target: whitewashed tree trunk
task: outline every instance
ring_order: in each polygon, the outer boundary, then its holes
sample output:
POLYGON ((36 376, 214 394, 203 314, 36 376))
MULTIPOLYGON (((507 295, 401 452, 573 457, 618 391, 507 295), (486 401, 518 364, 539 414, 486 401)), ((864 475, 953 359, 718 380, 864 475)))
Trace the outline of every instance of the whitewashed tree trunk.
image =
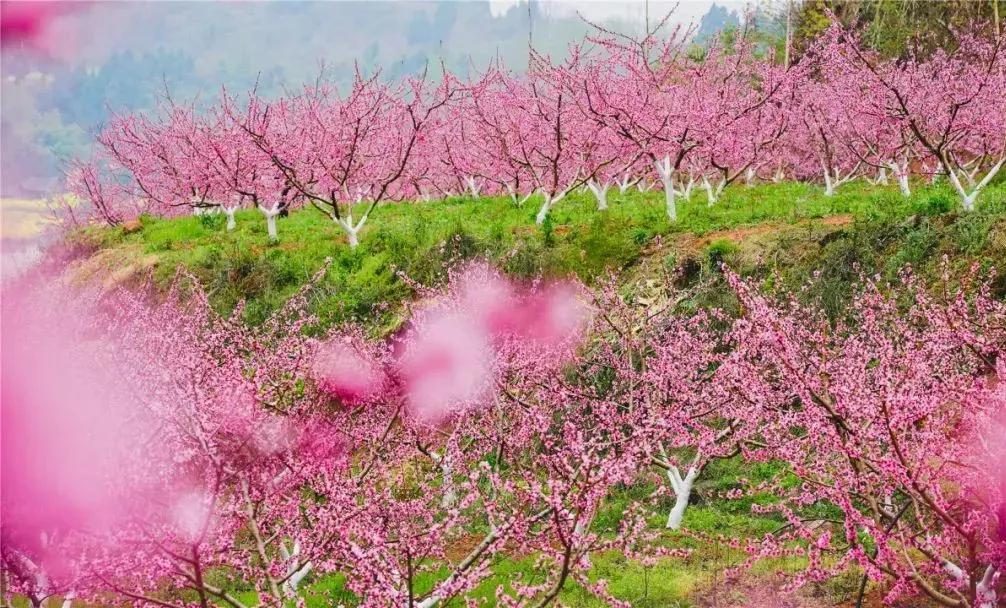
POLYGON ((655 161, 654 166, 663 184, 665 195, 665 201, 666 211, 671 222, 677 221, 676 196, 676 192, 673 182, 674 170, 669 156, 665 156, 659 161, 655 161))
POLYGON ((712 207, 718 200, 726 184, 726 179, 721 179, 714 187, 705 175, 702 179, 703 186, 707 194, 707 206, 712 207))
MULTIPOLYGON (((975 608, 997 608, 998 604, 996 590, 1001 573, 990 565, 986 569, 981 579, 976 583, 975 608)), ((972 581, 971 577, 960 567, 949 561, 944 561, 944 570, 961 585, 969 587, 972 581)))
POLYGON ((911 193, 909 178, 909 172, 906 164, 891 162, 888 165, 898 184, 900 190, 903 196, 908 197, 912 194, 911 193))
POLYGON ((288 549, 285 542, 280 542, 280 553, 283 560, 287 562, 286 571, 286 579, 283 584, 284 591, 290 596, 296 597, 298 587, 303 580, 313 569, 313 564, 309 561, 301 563, 299 559, 301 553, 301 549, 299 541, 295 540, 292 545, 292 549, 288 549))
POLYGON ((236 226, 235 214, 237 209, 238 208, 226 207, 224 209, 227 219, 226 230, 229 232, 235 230, 236 226))
POLYGON ((519 206, 523 206, 524 203, 532 197, 534 193, 533 191, 522 197, 521 197, 516 189, 513 184, 507 183, 506 187, 510 195, 513 202, 519 206))
POLYGON ((550 210, 555 201, 546 193, 543 192, 542 195, 544 200, 536 216, 536 225, 542 225, 547 217, 550 210))
POLYGON ((466 176, 465 181, 470 192, 473 198, 478 198, 481 191, 481 187, 473 176, 466 176))
POLYGON ((876 180, 876 184, 881 185, 887 185, 889 182, 887 174, 887 167, 879 167, 878 174, 876 180))
POLYGON ((859 169, 862 165, 862 162, 857 163, 850 171, 843 176, 837 168, 833 172, 828 168, 827 164, 822 161, 822 165, 825 181, 825 196, 833 196, 838 186, 839 186, 854 179, 859 169))
POLYGON ((682 191, 682 195, 685 200, 690 200, 696 181, 694 177, 689 176, 682 191))
POLYGON ((1000 572, 991 566, 986 569, 983 577, 979 582, 976 588, 976 604, 977 608, 995 608, 999 605, 997 595, 997 587, 1000 576, 1000 572))
POLYGON ((548 215, 548 211, 552 210, 552 206, 562 198, 566 194, 564 193, 556 194, 554 198, 546 192, 542 191, 541 194, 542 199, 541 205, 538 209, 538 214, 534 216, 534 223, 540 225, 545 222, 545 219, 548 215))
POLYGON ((681 476, 678 467, 672 465, 667 471, 667 475, 670 483, 675 493, 675 502, 669 514, 666 526, 667 529, 676 530, 680 528, 686 508, 687 508, 693 486, 699 470, 697 466, 694 465, 689 468, 685 478, 681 476))
POLYGON ((829 197, 834 195, 835 191, 835 186, 832 179, 831 174, 827 167, 825 165, 823 173, 824 175, 825 186, 824 195, 829 197))
POLYGON ((435 459, 441 470, 443 494, 441 501, 441 507, 446 508, 453 507, 457 502, 458 497, 454 483, 452 462, 449 455, 445 449, 444 454, 437 456, 435 459))
POLYGON ((962 204, 965 211, 969 212, 974 210, 978 196, 981 191, 995 176, 1006 162, 1006 155, 991 167, 982 180, 976 183, 973 188, 969 190, 965 188, 960 179, 956 171, 949 162, 943 162, 942 166, 953 186, 962 200, 962 204))
POLYGON ((347 236, 348 244, 351 249, 355 249, 359 244, 359 233, 368 219, 367 213, 354 225, 351 211, 343 218, 333 218, 337 225, 344 231, 347 236))
POLYGON ((753 167, 748 167, 745 171, 745 185, 749 186, 753 186, 754 179, 756 176, 756 171, 753 167))
POLYGON ((587 185, 588 189, 593 193, 597 201, 597 207, 598 211, 603 211, 608 209, 607 198, 607 193, 610 187, 610 186, 607 182, 600 184, 593 180, 588 180, 587 185))
POLYGON ((639 181, 631 178, 630 174, 627 171, 623 176, 617 183, 620 195, 624 195, 632 186, 639 181))
POLYGON ((773 176, 772 181, 775 183, 781 183, 785 178, 785 174, 781 166, 776 170, 773 176))
POLYGON ((280 212, 278 205, 267 208, 260 205, 258 208, 265 218, 266 219, 268 236, 270 241, 278 241, 278 236, 276 220, 280 212))

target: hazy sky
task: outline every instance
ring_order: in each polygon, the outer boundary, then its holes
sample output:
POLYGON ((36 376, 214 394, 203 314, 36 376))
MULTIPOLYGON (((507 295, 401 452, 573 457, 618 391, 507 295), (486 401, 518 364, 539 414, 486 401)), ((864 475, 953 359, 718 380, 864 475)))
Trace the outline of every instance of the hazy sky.
MULTIPOLYGON (((0 196, 39 191, 38 184, 56 178, 68 159, 88 154, 94 134, 111 111, 141 111, 152 108, 166 87, 181 99, 212 99, 223 85, 236 92, 259 83, 262 94, 275 95, 315 79, 324 64, 326 75, 338 83, 350 81, 357 65, 367 73, 379 70, 389 80, 443 61, 449 68, 463 74, 499 60, 520 71, 527 62, 529 29, 535 50, 558 57, 590 30, 577 16, 618 29, 641 32, 647 10, 652 24, 674 9, 671 22, 696 25, 715 3, 711 0, 533 0, 530 22, 527 4, 517 0, 391 0, 319 1, 287 0, 233 2, 189 1, 118 1, 8 2, 0 3, 2 54, 0 196)), ((716 4, 741 14, 749 0, 715 0, 716 4)))
MULTIPOLYGON (((649 4, 649 12, 651 19, 662 16, 675 7, 675 20, 683 22, 698 21, 714 3, 741 13, 749 0, 683 0, 679 2, 664 0, 602 0, 540 0, 544 11, 556 14, 573 14, 578 12, 590 20, 600 21, 610 19, 616 19, 644 21, 646 13, 646 5, 649 4)), ((489 0, 494 14, 500 14, 520 3, 520 0, 489 0)))

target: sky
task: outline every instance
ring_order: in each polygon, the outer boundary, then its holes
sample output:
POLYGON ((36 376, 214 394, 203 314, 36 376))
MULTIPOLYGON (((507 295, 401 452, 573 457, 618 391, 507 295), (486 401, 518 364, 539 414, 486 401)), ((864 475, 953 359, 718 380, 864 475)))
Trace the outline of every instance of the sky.
MULTIPOLYGON (((600 21, 615 19, 641 22, 645 20, 647 3, 651 19, 661 16, 675 8, 675 19, 680 22, 696 22, 714 5, 714 0, 684 0, 677 2, 662 0, 541 0, 546 12, 565 15, 581 14, 589 20, 600 21)), ((519 4, 521 0, 490 0, 491 9, 494 14, 499 14, 519 4)), ((715 4, 740 13, 749 2, 745 0, 716 0, 715 4)))

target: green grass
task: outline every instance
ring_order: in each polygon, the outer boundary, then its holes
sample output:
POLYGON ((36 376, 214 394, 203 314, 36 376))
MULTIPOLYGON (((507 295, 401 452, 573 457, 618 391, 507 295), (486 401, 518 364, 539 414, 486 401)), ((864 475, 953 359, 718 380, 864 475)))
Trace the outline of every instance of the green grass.
POLYGON ((142 230, 127 235, 122 229, 92 229, 78 238, 101 251, 91 272, 136 280, 149 267, 158 285, 167 285, 179 267, 187 268, 204 283, 216 308, 224 313, 246 299, 246 319, 255 324, 275 309, 331 257, 333 261, 326 277, 312 295, 312 305, 324 325, 359 319, 385 329, 396 324, 397 305, 413 294, 396 274, 403 273, 423 283, 436 283, 453 262, 475 258, 490 259, 517 277, 576 275, 588 283, 606 272, 622 272, 660 251, 671 269, 694 257, 704 272, 714 272, 720 260, 752 274, 782 267, 796 279, 809 276, 811 266, 826 265, 848 283, 853 264, 869 257, 869 247, 883 252, 884 267, 890 268, 927 259, 947 249, 946 241, 972 258, 1000 245, 995 239, 1006 207, 1006 186, 993 186, 984 193, 978 212, 958 217, 954 195, 943 187, 921 188, 907 201, 893 188, 880 188, 857 183, 846 185, 834 197, 824 197, 818 185, 786 183, 730 187, 716 205, 709 208, 700 194, 680 203, 678 223, 666 219, 661 192, 612 194, 610 210, 598 213, 590 193, 575 193, 557 205, 544 226, 535 227, 536 200, 519 207, 506 198, 457 198, 426 203, 388 204, 378 208, 361 234, 361 246, 351 251, 336 224, 312 208, 301 210, 279 220, 279 243, 268 244, 263 218, 255 211, 239 212, 237 230, 226 233, 222 215, 168 219, 144 217, 142 230), (796 227, 815 225, 806 221, 840 214, 854 217, 854 240, 842 236, 811 256, 801 249, 815 233, 802 234, 796 227), (767 224, 773 224, 771 257, 753 262, 744 236, 721 232, 767 224), (691 251, 688 239, 711 238, 703 252, 691 251), (896 252, 886 251, 892 240, 905 241, 896 252), (914 221, 908 229, 896 228, 907 219, 914 221))

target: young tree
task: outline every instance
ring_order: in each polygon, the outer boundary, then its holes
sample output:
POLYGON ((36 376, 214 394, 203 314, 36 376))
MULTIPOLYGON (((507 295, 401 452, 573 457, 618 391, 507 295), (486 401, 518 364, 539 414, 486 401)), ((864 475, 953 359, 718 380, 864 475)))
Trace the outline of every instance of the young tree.
POLYGON ((659 40, 657 34, 666 25, 666 18, 640 40, 598 28, 598 36, 590 39, 602 49, 602 55, 584 68, 578 85, 582 92, 584 113, 597 123, 607 128, 633 146, 640 155, 646 158, 664 186, 666 210, 671 222, 677 219, 675 179, 676 173, 699 143, 695 117, 702 109, 696 86, 699 70, 685 55, 686 33, 679 29, 673 30, 665 40, 659 40))
POLYGON ((565 64, 558 65, 539 55, 534 55, 528 73, 521 78, 497 69, 484 76, 473 89, 474 106, 486 136, 495 139, 493 147, 497 153, 505 154, 502 164, 519 167, 533 188, 544 199, 535 219, 536 224, 542 224, 553 206, 563 199, 568 193, 592 179, 595 173, 584 174, 585 167, 578 164, 578 154, 589 134, 583 131, 576 103, 567 85, 569 71, 576 71, 577 57, 575 53, 565 64))
POLYGON ((925 58, 914 52, 903 62, 884 62, 874 53, 864 48, 857 35, 835 24, 826 36, 827 50, 832 60, 869 77, 884 93, 883 104, 888 116, 908 129, 922 148, 937 161, 960 197, 964 211, 974 210, 978 194, 995 176, 1006 161, 1006 58, 1003 52, 1004 36, 986 37, 977 32, 958 32, 956 47, 952 51, 938 50, 925 58))
POLYGON ((423 131, 435 113, 454 97, 457 86, 447 74, 440 83, 433 83, 425 72, 396 86, 380 83, 376 76, 366 79, 358 73, 349 94, 341 98, 329 84, 320 83, 291 98, 269 104, 251 93, 247 111, 242 118, 232 108, 228 111, 283 177, 284 191, 309 202, 333 220, 346 233, 351 249, 359 244, 359 234, 373 210, 382 202, 408 192, 408 174, 418 143, 427 136, 423 131), (366 209, 358 221, 353 218, 353 206, 366 202, 366 209))
POLYGON ((896 297, 885 295, 877 284, 868 281, 855 298, 848 315, 832 325, 821 312, 790 298, 779 303, 729 274, 746 313, 735 329, 738 346, 729 363, 738 374, 733 390, 764 410, 763 447, 750 450, 750 458, 772 458, 786 462, 802 483, 769 510, 777 510, 787 518, 789 536, 807 541, 812 565, 794 581, 820 580, 854 563, 863 569, 869 579, 889 581, 888 601, 918 591, 942 606, 994 607, 999 568, 995 535, 1000 490, 978 466, 1000 403, 988 395, 990 384, 983 376, 997 373, 991 364, 1001 353, 1006 308, 983 288, 933 299, 908 273, 902 277, 914 302, 904 311, 896 297), (828 505, 839 517, 815 515, 814 505, 828 505), (826 566, 819 558, 823 551, 837 554, 826 566))

